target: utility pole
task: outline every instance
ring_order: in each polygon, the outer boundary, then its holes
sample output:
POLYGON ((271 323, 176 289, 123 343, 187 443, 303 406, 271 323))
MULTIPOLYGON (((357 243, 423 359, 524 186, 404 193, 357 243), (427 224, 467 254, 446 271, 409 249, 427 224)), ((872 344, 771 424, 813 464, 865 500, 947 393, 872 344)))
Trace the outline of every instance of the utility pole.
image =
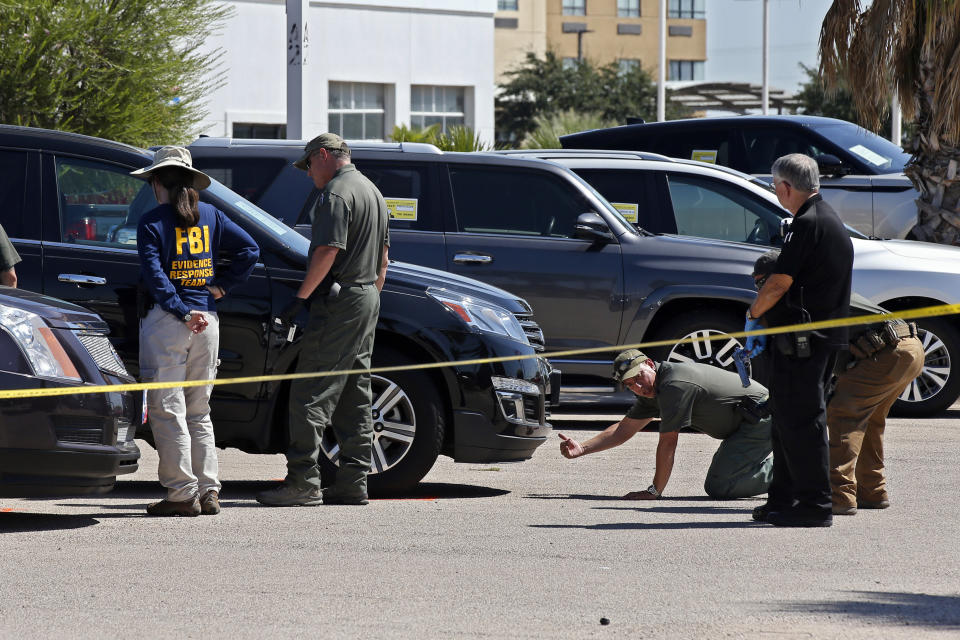
POLYGON ((286 0, 287 82, 286 94, 287 110, 287 139, 302 139, 304 135, 304 121, 307 109, 304 86, 304 68, 308 62, 309 38, 306 18, 308 13, 309 0, 286 0))
POLYGON ((665 70, 666 62, 666 22, 667 0, 660 0, 659 17, 659 65, 657 89, 657 120, 661 122, 665 121, 665 82, 666 74, 665 70))
POLYGON ((762 71, 762 115, 768 115, 769 109, 769 0, 763 0, 763 30, 762 28, 763 40, 762 71))

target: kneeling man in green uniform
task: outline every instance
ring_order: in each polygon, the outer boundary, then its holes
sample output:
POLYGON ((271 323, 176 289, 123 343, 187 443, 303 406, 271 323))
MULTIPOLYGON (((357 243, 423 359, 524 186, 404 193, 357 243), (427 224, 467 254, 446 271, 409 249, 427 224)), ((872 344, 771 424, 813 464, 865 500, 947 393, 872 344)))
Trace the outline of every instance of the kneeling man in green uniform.
POLYGON ((714 499, 729 499, 755 496, 766 493, 772 476, 771 420, 765 406, 768 390, 754 380, 744 389, 738 374, 705 364, 655 362, 640 351, 632 348, 618 355, 614 363, 614 379, 629 388, 638 398, 623 419, 582 444, 559 433, 561 454, 570 459, 619 446, 639 432, 656 416, 661 419, 653 482, 646 490, 627 493, 624 499, 639 500, 657 499, 662 496, 672 472, 679 431, 688 427, 722 441, 713 458, 704 483, 705 492, 714 499))

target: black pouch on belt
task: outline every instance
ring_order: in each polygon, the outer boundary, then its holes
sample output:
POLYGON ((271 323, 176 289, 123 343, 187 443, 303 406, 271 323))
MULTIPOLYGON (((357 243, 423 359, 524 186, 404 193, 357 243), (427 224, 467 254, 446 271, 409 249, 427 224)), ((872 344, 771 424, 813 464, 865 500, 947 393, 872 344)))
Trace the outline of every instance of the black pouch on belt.
POLYGON ((737 410, 745 422, 752 424, 756 424, 771 415, 768 406, 768 400, 760 402, 749 396, 744 396, 737 405, 737 410))

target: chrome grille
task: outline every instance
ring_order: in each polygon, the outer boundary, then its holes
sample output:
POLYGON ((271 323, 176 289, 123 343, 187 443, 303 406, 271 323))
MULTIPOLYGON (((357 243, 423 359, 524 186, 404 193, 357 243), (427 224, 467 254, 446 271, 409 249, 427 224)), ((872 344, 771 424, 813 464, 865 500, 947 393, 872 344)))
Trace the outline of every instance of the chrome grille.
POLYGON ((534 319, 532 314, 515 314, 519 322, 531 345, 536 351, 541 352, 545 350, 545 342, 542 330, 534 319))
POLYGON ((119 376, 128 377, 129 375, 118 355, 109 340, 105 335, 76 332, 77 338, 89 353, 99 368, 103 371, 119 376))

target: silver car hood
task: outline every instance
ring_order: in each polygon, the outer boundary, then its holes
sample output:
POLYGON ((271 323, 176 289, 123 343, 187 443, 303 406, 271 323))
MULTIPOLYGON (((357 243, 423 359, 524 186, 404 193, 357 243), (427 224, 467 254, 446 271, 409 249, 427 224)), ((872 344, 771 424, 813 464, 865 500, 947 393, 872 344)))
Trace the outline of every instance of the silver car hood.
POLYGON ((960 303, 960 248, 950 246, 906 240, 868 240, 853 238, 854 253, 853 290, 878 304, 898 298, 926 298, 948 304, 960 303))

